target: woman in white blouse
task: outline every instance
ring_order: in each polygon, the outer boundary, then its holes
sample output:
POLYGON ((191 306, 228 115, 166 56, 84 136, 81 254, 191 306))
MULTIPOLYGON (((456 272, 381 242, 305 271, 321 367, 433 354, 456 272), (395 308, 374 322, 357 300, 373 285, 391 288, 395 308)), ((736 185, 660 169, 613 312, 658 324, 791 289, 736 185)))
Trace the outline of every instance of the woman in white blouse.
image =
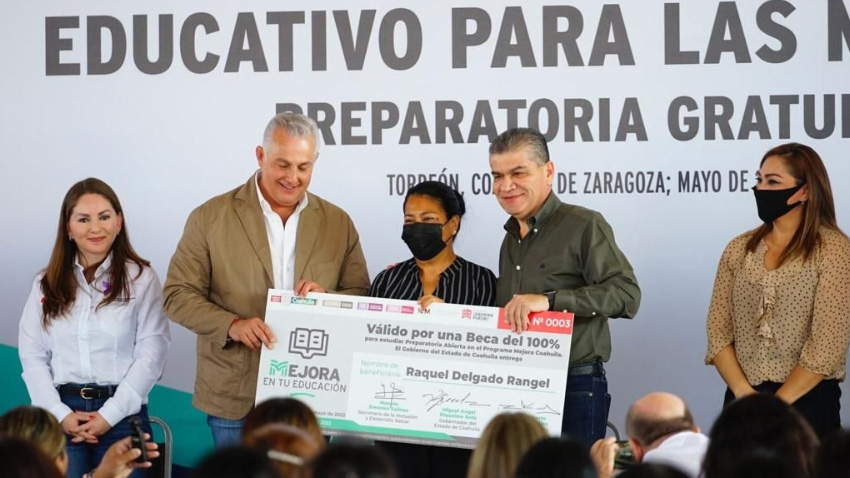
POLYGON ((845 363, 850 333, 850 242, 837 225, 831 186, 822 160, 811 147, 795 143, 774 147, 762 158, 754 189, 758 214, 764 224, 733 239, 723 253, 717 273, 707 321, 708 343, 706 363, 714 365, 727 385, 726 402, 753 393, 770 393, 795 406, 821 437, 840 427, 839 382, 845 379, 845 363))
POLYGON ((47 268, 36 277, 22 315, 19 330, 19 353, 23 368, 23 377, 33 404, 48 410, 59 420, 67 438, 69 465, 67 476, 77 478, 95 468, 111 444, 130 434, 129 416, 140 416, 144 430, 151 433, 146 406, 148 394, 162 373, 170 340, 168 324, 163 312, 160 282, 148 262, 137 255, 130 244, 120 203, 112 188, 99 179, 90 178, 74 184, 67 193, 62 204, 56 240, 47 268))

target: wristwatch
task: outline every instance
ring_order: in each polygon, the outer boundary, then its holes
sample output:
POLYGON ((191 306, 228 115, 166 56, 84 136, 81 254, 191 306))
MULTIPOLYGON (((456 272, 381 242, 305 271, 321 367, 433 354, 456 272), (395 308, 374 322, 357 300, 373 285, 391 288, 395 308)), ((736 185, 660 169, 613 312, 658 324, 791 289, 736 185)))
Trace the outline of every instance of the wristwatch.
POLYGON ((551 311, 555 310, 555 304, 556 292, 558 291, 552 290, 550 291, 545 291, 544 294, 547 297, 548 301, 548 310, 551 311))

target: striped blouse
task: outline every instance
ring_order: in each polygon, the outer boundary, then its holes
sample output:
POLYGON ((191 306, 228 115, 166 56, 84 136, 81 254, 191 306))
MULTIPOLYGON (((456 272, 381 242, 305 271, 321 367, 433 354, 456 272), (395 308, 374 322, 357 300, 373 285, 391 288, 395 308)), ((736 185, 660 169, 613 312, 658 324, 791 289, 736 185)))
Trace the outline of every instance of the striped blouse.
MULTIPOLYGON (((495 302, 496 277, 491 270, 473 263, 469 262, 458 256, 452 264, 441 273, 438 284, 433 295, 442 299, 447 303, 469 305, 493 306, 495 302)), ((373 297, 407 300, 417 300, 422 296, 423 292, 419 276, 419 270, 415 260, 412 258, 393 267, 380 272, 373 282, 368 294, 373 297)))

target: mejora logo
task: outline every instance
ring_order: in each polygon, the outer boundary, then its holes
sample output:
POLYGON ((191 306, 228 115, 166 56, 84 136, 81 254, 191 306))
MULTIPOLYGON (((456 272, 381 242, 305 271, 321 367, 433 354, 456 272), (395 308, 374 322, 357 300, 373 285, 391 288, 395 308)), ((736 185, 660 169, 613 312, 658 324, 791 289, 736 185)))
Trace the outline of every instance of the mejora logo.
POLYGON ((336 381, 340 381, 339 372, 337 368, 320 367, 319 366, 295 364, 288 361, 283 361, 271 360, 269 368, 269 376, 275 376, 297 378, 305 378, 317 380, 336 381))

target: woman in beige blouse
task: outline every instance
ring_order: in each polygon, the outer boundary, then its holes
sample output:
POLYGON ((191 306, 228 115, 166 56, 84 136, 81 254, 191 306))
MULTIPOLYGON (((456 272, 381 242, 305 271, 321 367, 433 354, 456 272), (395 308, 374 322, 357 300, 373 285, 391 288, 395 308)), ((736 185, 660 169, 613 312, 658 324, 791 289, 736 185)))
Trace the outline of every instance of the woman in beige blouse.
POLYGON ((794 405, 809 421, 820 437, 840 427, 838 382, 845 378, 845 359, 850 339, 850 240, 837 227, 832 193, 827 173, 819 155, 811 147, 791 143, 772 148, 762 159, 754 190, 759 216, 764 224, 733 239, 726 248, 720 260, 707 319, 708 347, 705 364, 714 364, 728 387, 724 403, 751 393, 770 393, 794 405))

